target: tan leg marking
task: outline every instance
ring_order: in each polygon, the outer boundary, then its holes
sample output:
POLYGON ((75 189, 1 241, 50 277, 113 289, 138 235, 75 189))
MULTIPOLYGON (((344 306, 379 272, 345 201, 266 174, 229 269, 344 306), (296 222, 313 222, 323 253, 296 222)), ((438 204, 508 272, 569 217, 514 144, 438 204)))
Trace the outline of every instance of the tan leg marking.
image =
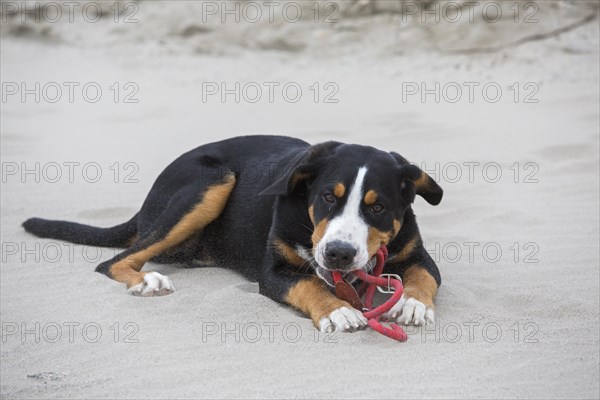
POLYGON ((126 283, 128 288, 143 282, 145 273, 139 272, 147 261, 166 250, 175 246, 183 241, 194 232, 200 230, 218 217, 225 207, 230 194, 236 182, 234 175, 230 174, 225 177, 225 182, 210 186, 204 194, 203 199, 174 226, 164 239, 140 251, 130 255, 110 267, 110 276, 114 279, 120 282, 126 283))
POLYGON ((328 289, 325 284, 317 277, 313 277, 302 280, 290 289, 285 299, 287 303, 309 316, 312 320, 315 326, 319 329, 319 322, 321 318, 325 317, 338 308, 344 307, 353 308, 350 304, 335 297, 328 289))
POLYGON ((115 280, 126 284, 127 288, 134 286, 143 282, 145 273, 139 272, 144 263, 145 262, 139 262, 132 255, 110 266, 110 277, 115 280))
POLYGON ((438 287, 435 280, 424 268, 415 265, 406 270, 403 275, 403 280, 404 290, 403 295, 407 298, 412 297, 429 307, 433 308, 434 300, 438 287))

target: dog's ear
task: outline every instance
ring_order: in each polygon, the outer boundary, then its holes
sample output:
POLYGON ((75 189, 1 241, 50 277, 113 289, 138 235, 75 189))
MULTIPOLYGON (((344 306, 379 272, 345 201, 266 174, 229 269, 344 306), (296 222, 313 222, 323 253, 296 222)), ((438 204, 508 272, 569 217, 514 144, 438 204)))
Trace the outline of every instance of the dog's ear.
POLYGON ((406 186, 407 181, 413 184, 415 189, 415 193, 420 196, 432 205, 437 205, 440 203, 443 196, 443 190, 432 178, 418 167, 410 163, 400 155, 394 152, 390 152, 400 164, 396 175, 399 177, 401 186, 406 186))
POLYGON ((309 181, 315 178, 326 160, 341 143, 331 141, 312 146, 308 148, 303 152, 299 154, 286 166, 281 166, 283 172, 276 178, 272 184, 259 193, 259 195, 274 195, 287 196, 293 193, 299 183, 309 181))

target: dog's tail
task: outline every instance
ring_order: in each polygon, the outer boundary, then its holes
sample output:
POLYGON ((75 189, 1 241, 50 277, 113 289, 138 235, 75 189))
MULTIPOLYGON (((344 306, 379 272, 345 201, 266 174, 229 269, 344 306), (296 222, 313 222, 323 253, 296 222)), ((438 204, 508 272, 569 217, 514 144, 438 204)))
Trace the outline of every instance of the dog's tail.
POLYGON ((130 220, 122 224, 108 228, 104 228, 85 225, 73 222, 49 220, 38 218, 31 218, 25 221, 22 225, 25 230, 39 237, 56 239, 84 245, 104 247, 126 247, 131 244, 136 236, 137 230, 137 219, 138 213, 130 220))

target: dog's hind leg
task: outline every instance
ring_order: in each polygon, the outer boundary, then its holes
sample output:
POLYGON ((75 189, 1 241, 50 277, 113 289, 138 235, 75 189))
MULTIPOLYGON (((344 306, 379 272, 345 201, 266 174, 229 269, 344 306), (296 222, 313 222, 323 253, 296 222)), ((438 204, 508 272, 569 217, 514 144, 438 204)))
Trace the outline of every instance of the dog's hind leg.
POLYGON ((162 295, 171 293, 174 289, 168 278, 156 272, 141 272, 143 265, 151 259, 169 250, 174 249, 192 235, 202 229, 217 218, 225 207, 236 182, 235 176, 231 173, 226 173, 222 179, 208 186, 204 183, 192 183, 183 187, 174 193, 166 206, 154 222, 150 230, 140 235, 139 239, 129 248, 112 259, 99 265, 95 270, 126 284, 132 294, 146 296, 162 295))

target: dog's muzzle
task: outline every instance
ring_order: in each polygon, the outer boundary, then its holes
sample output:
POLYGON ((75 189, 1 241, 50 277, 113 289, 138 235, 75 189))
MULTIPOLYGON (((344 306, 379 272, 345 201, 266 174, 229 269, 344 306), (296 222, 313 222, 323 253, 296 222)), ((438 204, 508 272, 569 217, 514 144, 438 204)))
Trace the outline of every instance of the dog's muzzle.
MULTIPOLYGON (((325 268, 321 266, 314 262, 314 266, 316 274, 330 286, 334 287, 335 283, 333 278, 332 271, 338 270, 338 271, 342 272, 343 280, 351 284, 358 278, 351 272, 358 269, 351 270, 347 270, 331 269, 325 268)), ((377 262, 376 258, 377 257, 373 256, 366 265, 359 269, 369 273, 373 270, 377 262)))

